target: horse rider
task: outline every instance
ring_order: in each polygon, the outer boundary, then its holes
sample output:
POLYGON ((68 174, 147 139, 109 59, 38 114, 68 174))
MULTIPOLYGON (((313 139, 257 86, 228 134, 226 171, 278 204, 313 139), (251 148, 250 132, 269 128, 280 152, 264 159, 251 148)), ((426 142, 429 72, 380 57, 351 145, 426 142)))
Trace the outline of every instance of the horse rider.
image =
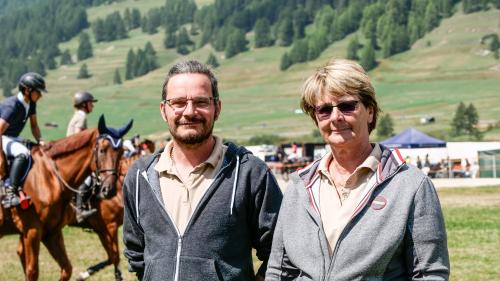
MULTIPOLYGON (((68 125, 67 132, 67 136, 75 134, 87 129, 87 115, 93 111, 94 103, 98 101, 98 100, 94 98, 92 94, 86 91, 79 91, 74 96, 74 104, 75 112, 68 125)), ((79 187, 76 196, 76 218, 78 223, 80 223, 92 215, 97 211, 95 208, 90 209, 86 203, 90 199, 92 183, 92 177, 88 176, 85 180, 79 187)))
MULTIPOLYGON (((33 72, 29 72, 21 76, 18 85, 19 90, 18 94, 7 98, 0 103, 0 139, 2 150, 0 153, 0 176, 3 180, 7 173, 7 158, 13 160, 9 172, 9 179, 6 183, 5 188, 5 196, 2 203, 6 209, 20 204, 21 200, 18 194, 22 186, 23 181, 27 174, 29 167, 29 163, 30 151, 23 142, 23 139, 19 136, 29 118, 33 137, 40 145, 44 144, 41 137, 41 133, 38 125, 36 113, 36 103, 42 96, 42 92, 47 93, 45 82, 43 78, 40 74, 33 72)), ((23 199, 29 199, 28 196, 23 199)))

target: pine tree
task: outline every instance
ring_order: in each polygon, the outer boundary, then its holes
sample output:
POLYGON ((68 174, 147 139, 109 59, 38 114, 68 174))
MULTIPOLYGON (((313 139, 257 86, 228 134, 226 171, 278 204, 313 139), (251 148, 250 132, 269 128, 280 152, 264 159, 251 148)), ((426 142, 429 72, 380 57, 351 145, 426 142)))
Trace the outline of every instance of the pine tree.
POLYGON ((216 56, 212 53, 210 53, 207 59, 206 64, 212 66, 213 68, 217 68, 219 66, 219 62, 217 60, 216 56))
POLYGON ((60 65, 69 65, 73 64, 73 63, 69 49, 66 49, 61 55, 60 61, 60 65))
POLYGON ((88 70, 87 64, 84 63, 81 67, 78 74, 77 79, 87 79, 91 77, 91 75, 88 70))
POLYGON ((432 30, 439 25, 439 16, 437 8, 434 3, 433 1, 428 1, 427 7, 426 8, 424 20, 425 25, 425 30, 428 32, 432 30))
POLYGON ((308 55, 308 43, 306 39, 303 39, 296 41, 293 45, 291 50, 290 51, 289 58, 292 63, 299 63, 307 61, 308 55))
POLYGON ((465 130, 469 136, 472 136, 478 138, 476 139, 480 139, 481 135, 478 129, 477 130, 477 125, 479 121, 479 117, 478 113, 476 109, 472 103, 470 103, 468 107, 465 110, 465 130))
POLYGON ((257 20, 254 26, 255 38, 255 48, 267 47, 272 45, 273 41, 271 37, 271 33, 269 20, 265 18, 262 18, 257 20))
POLYGON ((164 46, 166 49, 170 49, 175 47, 176 45, 177 39, 175 33, 176 32, 171 32, 168 30, 166 30, 165 33, 164 46))
POLYGON ((276 37, 280 46, 289 46, 293 41, 293 34, 294 36, 293 28, 293 24, 290 18, 287 17, 280 22, 278 26, 277 33, 276 37))
POLYGON ((94 37, 97 43, 100 42, 106 41, 106 36, 107 38, 106 31, 104 20, 103 20, 99 18, 94 22, 92 24, 92 28, 94 35, 94 37))
POLYGON ((227 40, 225 52, 226 59, 232 57, 241 52, 243 52, 247 50, 246 46, 248 42, 245 37, 245 33, 243 30, 239 29, 234 29, 230 35, 227 40))
POLYGON ((140 27, 141 23, 141 14, 139 9, 135 8, 133 10, 132 8, 131 23, 130 29, 134 29, 140 27))
POLYGON ((281 58, 280 66, 280 70, 282 71, 286 70, 293 64, 290 59, 287 53, 284 53, 281 58))
POLYGON ((127 29, 127 30, 131 30, 132 28, 132 15, 130 9, 128 7, 125 9, 124 16, 124 22, 127 29))
POLYGON ((114 77, 113 80, 114 84, 122 84, 121 76, 120 75, 119 69, 117 69, 119 68, 115 69, 114 77))
POLYGON ((307 24, 308 15, 307 15, 304 10, 301 6, 293 12, 292 20, 293 32, 293 39, 296 40, 303 38, 305 35, 305 27, 307 24))
POLYGON ((360 46, 357 36, 354 36, 349 42, 347 49, 347 59, 354 60, 358 60, 359 58, 357 54, 358 50, 359 50, 360 46))
POLYGON ((134 51, 131 49, 130 49, 127 55, 126 64, 126 69, 125 78, 126 80, 130 80, 134 78, 135 77, 134 70, 135 62, 136 60, 134 51))
POLYGON ((394 123, 392 117, 388 114, 384 114, 380 119, 377 128, 377 136, 380 138, 384 138, 393 136, 394 132, 394 123))
POLYGON ((178 46, 181 45, 192 45, 193 43, 190 39, 190 38, 187 31, 185 27, 182 27, 179 31, 179 33, 177 37, 176 45, 178 46))
POLYGON ((92 57, 93 55, 92 45, 91 44, 89 35, 84 32, 80 35, 79 39, 80 43, 77 52, 77 58, 79 61, 92 57))
POLYGON ((369 71, 377 66, 377 64, 375 56, 375 50, 374 50, 372 45, 370 44, 365 44, 361 52, 360 61, 360 63, 366 71, 369 71))
POLYGON ((466 111, 466 107, 464 103, 460 102, 455 112, 455 114, 453 118, 451 123, 452 129, 452 135, 454 136, 458 136, 462 135, 465 131, 467 126, 466 115, 465 116, 466 111))

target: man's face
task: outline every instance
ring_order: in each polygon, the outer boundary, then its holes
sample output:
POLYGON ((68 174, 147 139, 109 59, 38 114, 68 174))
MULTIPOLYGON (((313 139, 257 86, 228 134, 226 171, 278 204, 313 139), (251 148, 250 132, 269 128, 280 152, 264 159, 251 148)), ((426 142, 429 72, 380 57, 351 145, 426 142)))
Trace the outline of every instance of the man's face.
POLYGON ((176 142, 185 145, 194 145, 202 143, 209 138, 212 134, 214 123, 220 113, 221 105, 220 101, 214 101, 210 81, 206 75, 200 74, 186 73, 188 74, 179 74, 171 77, 166 87, 167 93, 167 102, 161 102, 160 107, 161 115, 169 126, 169 131, 176 142))

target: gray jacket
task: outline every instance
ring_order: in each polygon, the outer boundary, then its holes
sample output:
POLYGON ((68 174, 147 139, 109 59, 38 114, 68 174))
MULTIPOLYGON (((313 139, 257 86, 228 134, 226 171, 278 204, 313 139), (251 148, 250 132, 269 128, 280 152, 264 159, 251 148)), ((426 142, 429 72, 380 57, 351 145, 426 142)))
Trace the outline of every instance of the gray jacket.
POLYGON ((160 153, 139 160, 129 169, 124 185, 124 233, 125 255, 128 259, 130 271, 136 272, 140 280, 255 280, 252 258, 252 248, 256 249, 257 257, 264 262, 258 272, 264 276, 271 247, 273 233, 282 196, 276 181, 265 164, 242 147, 238 147, 233 144, 228 145, 221 169, 218 172, 214 181, 202 198, 194 212, 182 237, 178 232, 164 207, 159 182, 159 174, 153 169, 160 153))
POLYGON ((265 280, 437 280, 448 280, 450 267, 447 246, 445 226, 438 197, 431 181, 415 167, 406 165, 397 150, 392 151, 382 146, 382 158, 376 173, 376 179, 373 186, 369 185, 367 192, 340 236, 331 257, 328 250, 328 244, 312 194, 318 180, 317 171, 319 160, 292 177, 292 181, 285 193, 274 236, 272 251, 265 280))

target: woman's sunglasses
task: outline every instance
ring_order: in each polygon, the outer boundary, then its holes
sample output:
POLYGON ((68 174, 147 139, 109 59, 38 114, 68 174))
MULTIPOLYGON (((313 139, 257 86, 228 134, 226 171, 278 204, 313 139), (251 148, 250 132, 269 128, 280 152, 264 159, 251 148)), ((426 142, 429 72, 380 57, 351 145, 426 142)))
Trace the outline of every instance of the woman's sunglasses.
POLYGON ((356 109, 359 101, 355 100, 351 101, 349 101, 341 102, 336 105, 328 104, 324 104, 315 108, 315 113, 317 117, 321 120, 329 119, 335 107, 342 113, 344 114, 348 114, 354 112, 356 109))

